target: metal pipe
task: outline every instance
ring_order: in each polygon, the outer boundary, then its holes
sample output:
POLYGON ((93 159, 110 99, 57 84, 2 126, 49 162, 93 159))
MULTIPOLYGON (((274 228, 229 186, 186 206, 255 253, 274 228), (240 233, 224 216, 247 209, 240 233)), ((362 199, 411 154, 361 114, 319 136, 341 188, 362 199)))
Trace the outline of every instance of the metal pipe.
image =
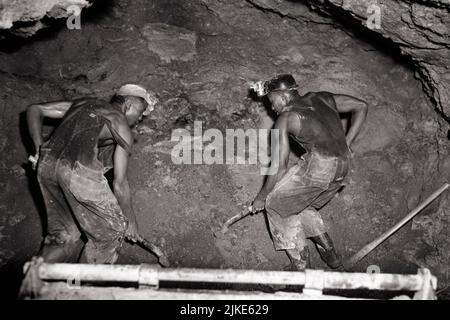
POLYGON ((44 263, 39 266, 38 274, 41 280, 78 280, 82 281, 129 282, 138 282, 140 273, 141 265, 110 265, 78 264, 72 264, 60 263, 54 264, 48 263, 44 263))
POLYGON ((424 285, 424 279, 421 274, 415 275, 380 274, 327 272, 314 270, 307 270, 303 272, 272 271, 199 269, 175 269, 161 268, 151 265, 120 266, 116 265, 56 264, 44 264, 39 267, 39 277, 43 280, 54 280, 65 281, 70 278, 82 281, 125 282, 138 283, 142 285, 157 285, 159 281, 196 282, 263 284, 296 285, 302 286, 308 283, 319 283, 322 289, 362 289, 385 290, 391 291, 398 290, 417 291, 422 289, 424 285))
POLYGON ((179 300, 279 300, 312 300, 316 299, 325 300, 362 300, 359 298, 348 298, 332 295, 324 295, 316 296, 293 292, 286 292, 266 293, 255 291, 228 291, 206 290, 174 290, 160 289, 158 290, 146 288, 141 289, 112 287, 81 287, 76 290, 69 288, 66 284, 55 282, 57 283, 48 283, 41 291, 39 295, 39 299, 44 300, 68 300, 72 299, 81 300, 179 300))

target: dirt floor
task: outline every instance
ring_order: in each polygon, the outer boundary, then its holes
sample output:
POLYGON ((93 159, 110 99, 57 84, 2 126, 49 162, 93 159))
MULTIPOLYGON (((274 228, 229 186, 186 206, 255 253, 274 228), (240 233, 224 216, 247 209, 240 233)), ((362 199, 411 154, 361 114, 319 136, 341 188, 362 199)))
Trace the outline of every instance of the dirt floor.
MULTIPOLYGON (((353 148, 355 154, 351 182, 322 212, 338 249, 343 256, 349 256, 391 227, 450 177, 450 162, 446 127, 423 92, 408 63, 400 59, 394 49, 358 37, 331 24, 288 18, 257 8, 249 2, 236 0, 220 1, 139 0, 133 1, 115 0, 95 5, 83 19, 82 30, 66 30, 64 26, 42 33, 31 41, 19 42, 14 50, 4 47, 0 55, 0 150, 4 156, 0 160, 0 261, 3 294, 13 297, 21 276, 20 266, 37 252, 41 241, 43 209, 34 174, 24 167, 31 146, 26 131, 23 112, 30 103, 89 96, 110 97, 115 89, 124 83, 137 82, 156 92, 162 103, 137 129, 135 146, 130 165, 130 182, 133 192, 133 204, 142 234, 165 250, 174 267, 225 268, 280 270, 289 262, 285 254, 274 250, 263 213, 249 217, 234 226, 227 237, 218 240, 212 233, 229 217, 239 212, 253 200, 263 181, 259 165, 175 165, 171 159, 173 129, 184 128, 193 133, 194 121, 203 121, 203 129, 216 128, 224 132, 226 128, 270 128, 273 121, 265 105, 249 94, 247 81, 264 79, 286 72, 294 74, 300 85, 301 93, 324 90, 354 95, 368 101, 370 106, 367 122, 353 148)), ((377 266, 381 272, 416 273, 418 267, 428 267, 438 277, 441 290, 449 284, 450 238, 448 207, 450 197, 447 193, 361 262, 356 270, 365 272, 369 266, 377 266)), ((125 245, 119 263, 155 263, 155 258, 138 247, 125 245)), ((312 247, 312 267, 327 269, 312 247)))

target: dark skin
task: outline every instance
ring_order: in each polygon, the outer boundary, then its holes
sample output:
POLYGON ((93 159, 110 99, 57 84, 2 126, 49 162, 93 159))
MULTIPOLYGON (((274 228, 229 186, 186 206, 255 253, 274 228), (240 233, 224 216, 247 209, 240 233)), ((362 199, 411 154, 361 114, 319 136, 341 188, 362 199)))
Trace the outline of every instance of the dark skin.
MULTIPOLYGON (((131 195, 127 175, 128 162, 129 156, 126 150, 117 144, 114 153, 114 172, 113 191, 128 222, 127 238, 135 242, 139 237, 139 233, 135 215, 131 202, 131 195)), ((27 119, 29 131, 35 146, 36 154, 33 158, 33 167, 35 170, 39 155, 39 150, 44 141, 42 135, 43 118, 62 119, 70 108, 84 101, 79 99, 76 101, 63 101, 29 105, 27 112, 27 119)), ((112 126, 128 144, 131 147, 133 143, 132 133, 130 127, 142 120, 144 111, 147 105, 142 99, 135 97, 127 97, 125 103, 121 104, 113 104, 113 108, 106 108, 100 111, 104 117, 110 121, 112 126)), ((115 140, 106 124, 101 131, 98 138, 98 146, 100 147, 115 144, 115 140)))
MULTIPOLYGON (((273 149, 280 157, 274 157, 271 165, 279 170, 274 174, 268 176, 262 188, 252 204, 251 208, 252 212, 258 212, 264 210, 266 198, 274 188, 278 181, 280 181, 287 172, 290 152, 289 139, 289 135, 300 136, 301 124, 297 116, 289 111, 293 106, 294 101, 301 101, 302 98, 296 91, 292 94, 281 91, 279 92, 272 92, 267 95, 272 105, 272 109, 279 115, 275 123, 274 128, 279 130, 279 141, 274 141, 273 149)), ((367 114, 368 106, 366 102, 357 98, 346 95, 333 94, 338 113, 352 113, 352 123, 346 135, 346 144, 350 147, 360 131, 367 114)))

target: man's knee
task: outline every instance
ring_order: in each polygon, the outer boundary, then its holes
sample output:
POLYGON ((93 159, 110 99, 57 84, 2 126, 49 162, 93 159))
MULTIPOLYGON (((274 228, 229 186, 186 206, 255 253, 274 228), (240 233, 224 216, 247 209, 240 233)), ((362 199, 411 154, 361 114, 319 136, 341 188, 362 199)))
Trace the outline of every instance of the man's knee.
POLYGON ((96 239, 91 239, 89 240, 83 253, 84 255, 85 262, 90 264, 94 263, 95 264, 114 264, 118 258, 121 249, 123 244, 125 232, 116 232, 112 233, 110 232, 103 235, 103 237, 96 239))
POLYGON ((274 194, 268 198, 265 205, 265 210, 268 212, 272 212, 276 213, 283 218, 287 218, 297 214, 295 213, 298 213, 294 210, 290 210, 287 203, 280 198, 277 194, 274 194))
POLYGON ((89 241, 100 246, 116 246, 120 247, 125 237, 127 229, 127 224, 125 221, 118 220, 114 221, 111 221, 107 224, 100 224, 93 227, 89 230, 89 241))

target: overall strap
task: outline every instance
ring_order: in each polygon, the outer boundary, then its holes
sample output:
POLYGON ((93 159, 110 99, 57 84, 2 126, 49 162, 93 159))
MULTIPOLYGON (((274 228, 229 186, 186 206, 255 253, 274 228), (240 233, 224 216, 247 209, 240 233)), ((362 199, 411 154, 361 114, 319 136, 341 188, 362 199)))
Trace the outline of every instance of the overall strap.
MULTIPOLYGON (((339 117, 340 117, 339 110, 338 112, 337 108, 333 108, 323 97, 319 96, 318 97, 319 99, 325 103, 325 105, 326 105, 336 112, 339 117)), ((347 149, 351 155, 351 153, 352 153, 350 148, 347 144, 347 149)))
POLYGON ((116 143, 122 147, 128 154, 131 154, 131 148, 130 146, 114 128, 113 128, 110 120, 105 118, 106 122, 106 124, 108 127, 110 131, 112 136, 116 143))
MULTIPOLYGON (((64 122, 72 118, 81 111, 82 107, 81 106, 77 106, 78 107, 74 108, 74 111, 73 112, 66 116, 62 119, 62 122, 64 122)), ((70 110, 71 110, 73 106, 69 109, 70 110)))
POLYGON ((339 113, 336 108, 329 104, 329 102, 321 96, 319 95, 314 96, 318 98, 324 103, 324 104, 334 111, 339 114, 339 113))

